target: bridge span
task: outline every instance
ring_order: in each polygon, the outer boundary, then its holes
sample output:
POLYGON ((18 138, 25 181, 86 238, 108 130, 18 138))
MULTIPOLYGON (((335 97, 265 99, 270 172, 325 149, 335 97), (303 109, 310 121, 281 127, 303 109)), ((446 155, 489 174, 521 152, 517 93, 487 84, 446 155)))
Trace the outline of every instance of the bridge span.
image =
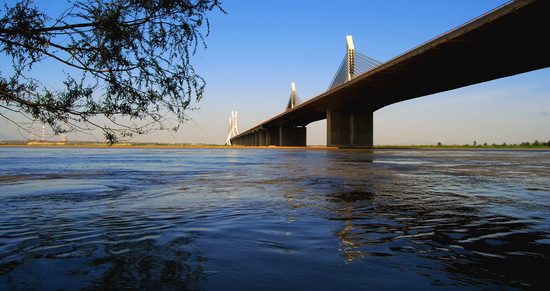
POLYGON ((373 146, 373 113, 377 110, 395 103, 449 90, 544 68, 550 67, 550 0, 516 0, 507 3, 402 54, 359 75, 354 77, 303 103, 297 105, 270 119, 230 139, 233 145, 256 146, 306 146, 306 126, 312 122, 327 118, 327 146, 335 147, 368 148, 373 146))

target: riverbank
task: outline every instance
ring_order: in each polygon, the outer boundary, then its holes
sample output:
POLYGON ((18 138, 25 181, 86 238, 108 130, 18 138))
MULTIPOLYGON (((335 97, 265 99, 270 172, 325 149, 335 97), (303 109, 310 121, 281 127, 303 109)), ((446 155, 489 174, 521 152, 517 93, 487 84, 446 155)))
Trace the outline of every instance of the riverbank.
MULTIPOLYGON (((210 144, 173 143, 119 143, 111 145, 103 142, 47 142, 40 142, 36 141, 32 142, 20 141, 0 141, 0 146, 33 147, 103 147, 126 148, 131 147, 146 148, 150 147, 153 148, 299 148, 322 149, 342 149, 344 148, 311 145, 306 147, 301 147, 287 146, 283 147, 271 146, 254 147, 244 146, 233 146, 210 144)), ((537 145, 518 145, 514 144, 506 145, 496 145, 491 145, 406 145, 375 145, 373 149, 447 149, 451 150, 462 149, 472 149, 481 150, 486 149, 490 150, 501 149, 530 150, 528 149, 543 150, 550 150, 550 147, 545 144, 537 145)))
POLYGON ((33 142, 19 141, 0 141, 0 146, 32 147, 190 147, 194 148, 217 147, 226 147, 226 146, 210 144, 199 144, 177 143, 124 143, 110 144, 103 142, 89 142, 85 141, 65 142, 47 142, 49 141, 41 142, 37 141, 33 142))

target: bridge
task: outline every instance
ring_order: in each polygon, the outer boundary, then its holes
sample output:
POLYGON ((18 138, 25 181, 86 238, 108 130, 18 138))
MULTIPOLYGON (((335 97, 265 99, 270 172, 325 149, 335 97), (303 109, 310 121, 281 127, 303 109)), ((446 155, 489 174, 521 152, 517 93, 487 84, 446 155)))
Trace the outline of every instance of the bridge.
POLYGON ((373 146, 373 113, 377 110, 394 103, 539 69, 550 67, 550 0, 514 0, 506 3, 434 38, 384 63, 380 63, 363 55, 358 58, 349 36, 346 56, 329 90, 301 104, 293 104, 292 95, 297 95, 293 92, 286 111, 231 138, 232 145, 257 146, 306 146, 306 125, 322 119, 327 119, 327 146, 350 148, 369 148, 373 146), (367 67, 365 72, 357 72, 358 62, 367 67))

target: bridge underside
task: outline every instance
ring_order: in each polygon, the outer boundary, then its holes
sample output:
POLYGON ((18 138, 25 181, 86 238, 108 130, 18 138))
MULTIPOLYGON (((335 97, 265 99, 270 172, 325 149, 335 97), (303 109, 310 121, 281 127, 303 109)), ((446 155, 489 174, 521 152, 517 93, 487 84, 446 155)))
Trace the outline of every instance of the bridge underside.
MULTIPOLYGON (((327 146, 334 147, 369 148, 373 146, 373 113, 330 112, 327 113, 327 146)), ((252 131, 233 140, 233 145, 256 146, 307 146, 307 130, 306 126, 282 126, 277 128, 269 128, 263 127, 256 130, 252 131)))
POLYGON ((327 119, 327 145, 341 147, 373 147, 373 112, 386 106, 403 101, 479 83, 544 68, 550 67, 550 43, 547 38, 550 33, 550 0, 517 0, 496 11, 460 27, 383 64, 345 83, 276 116, 234 138, 233 144, 252 145, 305 146, 306 125, 317 120, 327 119))
POLYGON ((284 127, 278 127, 270 128, 264 127, 258 128, 254 131, 250 131, 243 135, 241 135, 237 138, 233 139, 232 143, 233 145, 252 146, 307 146, 307 131, 305 126, 286 126, 284 127))

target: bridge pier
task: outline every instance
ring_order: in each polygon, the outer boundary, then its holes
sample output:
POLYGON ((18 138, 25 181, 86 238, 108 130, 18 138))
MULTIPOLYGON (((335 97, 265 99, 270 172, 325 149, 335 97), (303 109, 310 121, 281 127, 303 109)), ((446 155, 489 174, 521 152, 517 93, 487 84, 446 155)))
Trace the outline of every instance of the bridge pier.
POLYGON ((280 126, 279 129, 279 141, 278 146, 301 146, 305 147, 307 142, 307 132, 305 126, 280 126))
POLYGON ((267 130, 259 130, 257 134, 258 138, 258 142, 257 145, 260 146, 266 146, 267 140, 266 135, 267 137, 267 130))
POLYGON ((368 148, 373 148, 373 112, 364 113, 336 112, 329 110, 327 112, 327 146, 332 147, 368 148))
POLYGON ((232 140, 232 145, 251 146, 271 146, 269 145, 278 146, 306 146, 307 138, 306 126, 281 126, 277 128, 262 128, 244 135, 242 135, 232 140))

